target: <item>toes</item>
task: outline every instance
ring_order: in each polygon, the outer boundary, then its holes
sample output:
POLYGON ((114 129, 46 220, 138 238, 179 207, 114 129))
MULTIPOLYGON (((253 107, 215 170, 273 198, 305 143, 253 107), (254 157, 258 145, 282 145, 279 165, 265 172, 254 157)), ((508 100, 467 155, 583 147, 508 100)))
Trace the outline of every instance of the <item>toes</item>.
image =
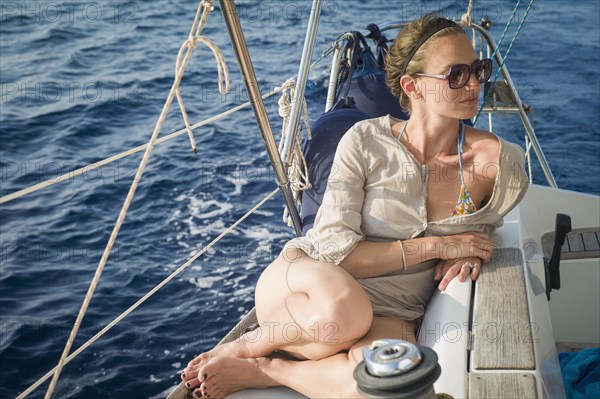
POLYGON ((211 391, 210 386, 207 382, 203 382, 200 387, 201 390, 204 395, 205 396, 210 395, 211 391))
POLYGON ((209 357, 207 353, 203 353, 192 360, 188 363, 188 368, 197 365, 202 362, 206 361, 210 358, 209 357))
POLYGON ((181 379, 184 381, 188 381, 198 376, 198 369, 185 369, 181 374, 181 379))
POLYGON ((220 385, 216 378, 202 384, 200 388, 202 393, 203 393, 204 397, 212 399, 220 399, 226 396, 225 392, 222 390, 220 385))
POLYGON ((192 394, 193 398, 202 398, 204 397, 213 399, 215 390, 216 389, 208 387, 210 386, 205 382, 199 384, 196 388, 192 388, 193 390, 192 394))
POLYGON ((182 378, 184 382, 184 385, 189 389, 193 389, 199 386, 202 382, 206 381, 208 375, 204 373, 202 377, 201 378, 199 374, 198 369, 196 370, 182 373, 182 378))
POLYGON ((192 389, 200 385, 202 383, 196 378, 194 378, 185 382, 185 386, 189 389, 192 389))
POLYGON ((184 379, 189 379, 192 377, 190 376, 194 376, 198 375, 198 370, 200 369, 201 365, 189 365, 183 370, 182 375, 182 376, 185 375, 184 379))

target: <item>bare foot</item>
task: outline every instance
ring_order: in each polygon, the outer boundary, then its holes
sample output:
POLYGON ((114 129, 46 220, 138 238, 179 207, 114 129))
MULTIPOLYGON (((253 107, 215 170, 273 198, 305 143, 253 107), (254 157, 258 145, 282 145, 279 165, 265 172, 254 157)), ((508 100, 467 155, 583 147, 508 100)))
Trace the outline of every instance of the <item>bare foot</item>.
POLYGON ((242 359, 233 357, 224 357, 218 356, 210 360, 205 366, 201 368, 200 373, 207 375, 206 381, 202 383, 199 389, 194 390, 193 395, 197 398, 204 396, 214 399, 220 399, 230 394, 246 388, 264 388, 279 385, 262 372, 261 364, 270 361, 270 359, 264 358, 253 359, 253 358, 242 359))
MULTIPOLYGON (((187 388, 195 388, 207 378, 200 371, 201 368, 208 364, 210 360, 216 357, 224 357, 244 359, 247 358, 258 357, 259 355, 252 353, 248 346, 248 342, 254 342, 254 340, 244 334, 239 338, 233 341, 218 346, 207 352, 201 354, 188 363, 187 367, 182 372, 181 377, 187 388)), ((256 335, 256 331, 254 331, 246 334, 256 335)))

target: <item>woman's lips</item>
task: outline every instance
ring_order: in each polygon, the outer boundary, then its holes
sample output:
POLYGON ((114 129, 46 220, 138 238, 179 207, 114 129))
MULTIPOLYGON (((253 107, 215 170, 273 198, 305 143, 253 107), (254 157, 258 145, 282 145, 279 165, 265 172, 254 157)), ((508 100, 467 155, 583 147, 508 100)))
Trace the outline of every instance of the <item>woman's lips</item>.
POLYGON ((475 97, 473 98, 472 98, 461 101, 461 103, 468 104, 470 104, 477 103, 478 99, 479 98, 475 97))

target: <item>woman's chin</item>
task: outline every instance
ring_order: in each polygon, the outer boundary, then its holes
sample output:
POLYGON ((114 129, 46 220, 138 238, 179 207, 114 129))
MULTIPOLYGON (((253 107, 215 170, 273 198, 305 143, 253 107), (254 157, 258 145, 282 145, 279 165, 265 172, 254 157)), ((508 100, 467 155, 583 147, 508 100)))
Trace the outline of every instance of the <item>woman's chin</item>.
POLYGON ((464 120, 465 119, 471 119, 475 117, 477 115, 478 111, 478 106, 476 102, 474 105, 464 106, 466 107, 460 107, 463 108, 457 111, 458 117, 458 119, 464 120))

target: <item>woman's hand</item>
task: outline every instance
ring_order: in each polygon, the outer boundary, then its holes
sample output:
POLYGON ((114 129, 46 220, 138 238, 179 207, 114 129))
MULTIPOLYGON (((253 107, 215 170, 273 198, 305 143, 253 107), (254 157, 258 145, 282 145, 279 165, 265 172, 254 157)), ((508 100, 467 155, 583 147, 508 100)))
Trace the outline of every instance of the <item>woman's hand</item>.
POLYGON ((450 236, 445 236, 439 237, 441 243, 440 258, 444 260, 450 260, 476 257, 486 262, 490 260, 494 246, 487 233, 483 232, 469 232, 450 236))
POLYGON ((438 289, 443 292, 454 277, 458 276, 459 282, 464 282, 470 273, 472 281, 476 280, 479 274, 482 263, 481 259, 477 257, 467 257, 465 258, 441 260, 435 268, 434 280, 441 280, 439 284, 438 289))

